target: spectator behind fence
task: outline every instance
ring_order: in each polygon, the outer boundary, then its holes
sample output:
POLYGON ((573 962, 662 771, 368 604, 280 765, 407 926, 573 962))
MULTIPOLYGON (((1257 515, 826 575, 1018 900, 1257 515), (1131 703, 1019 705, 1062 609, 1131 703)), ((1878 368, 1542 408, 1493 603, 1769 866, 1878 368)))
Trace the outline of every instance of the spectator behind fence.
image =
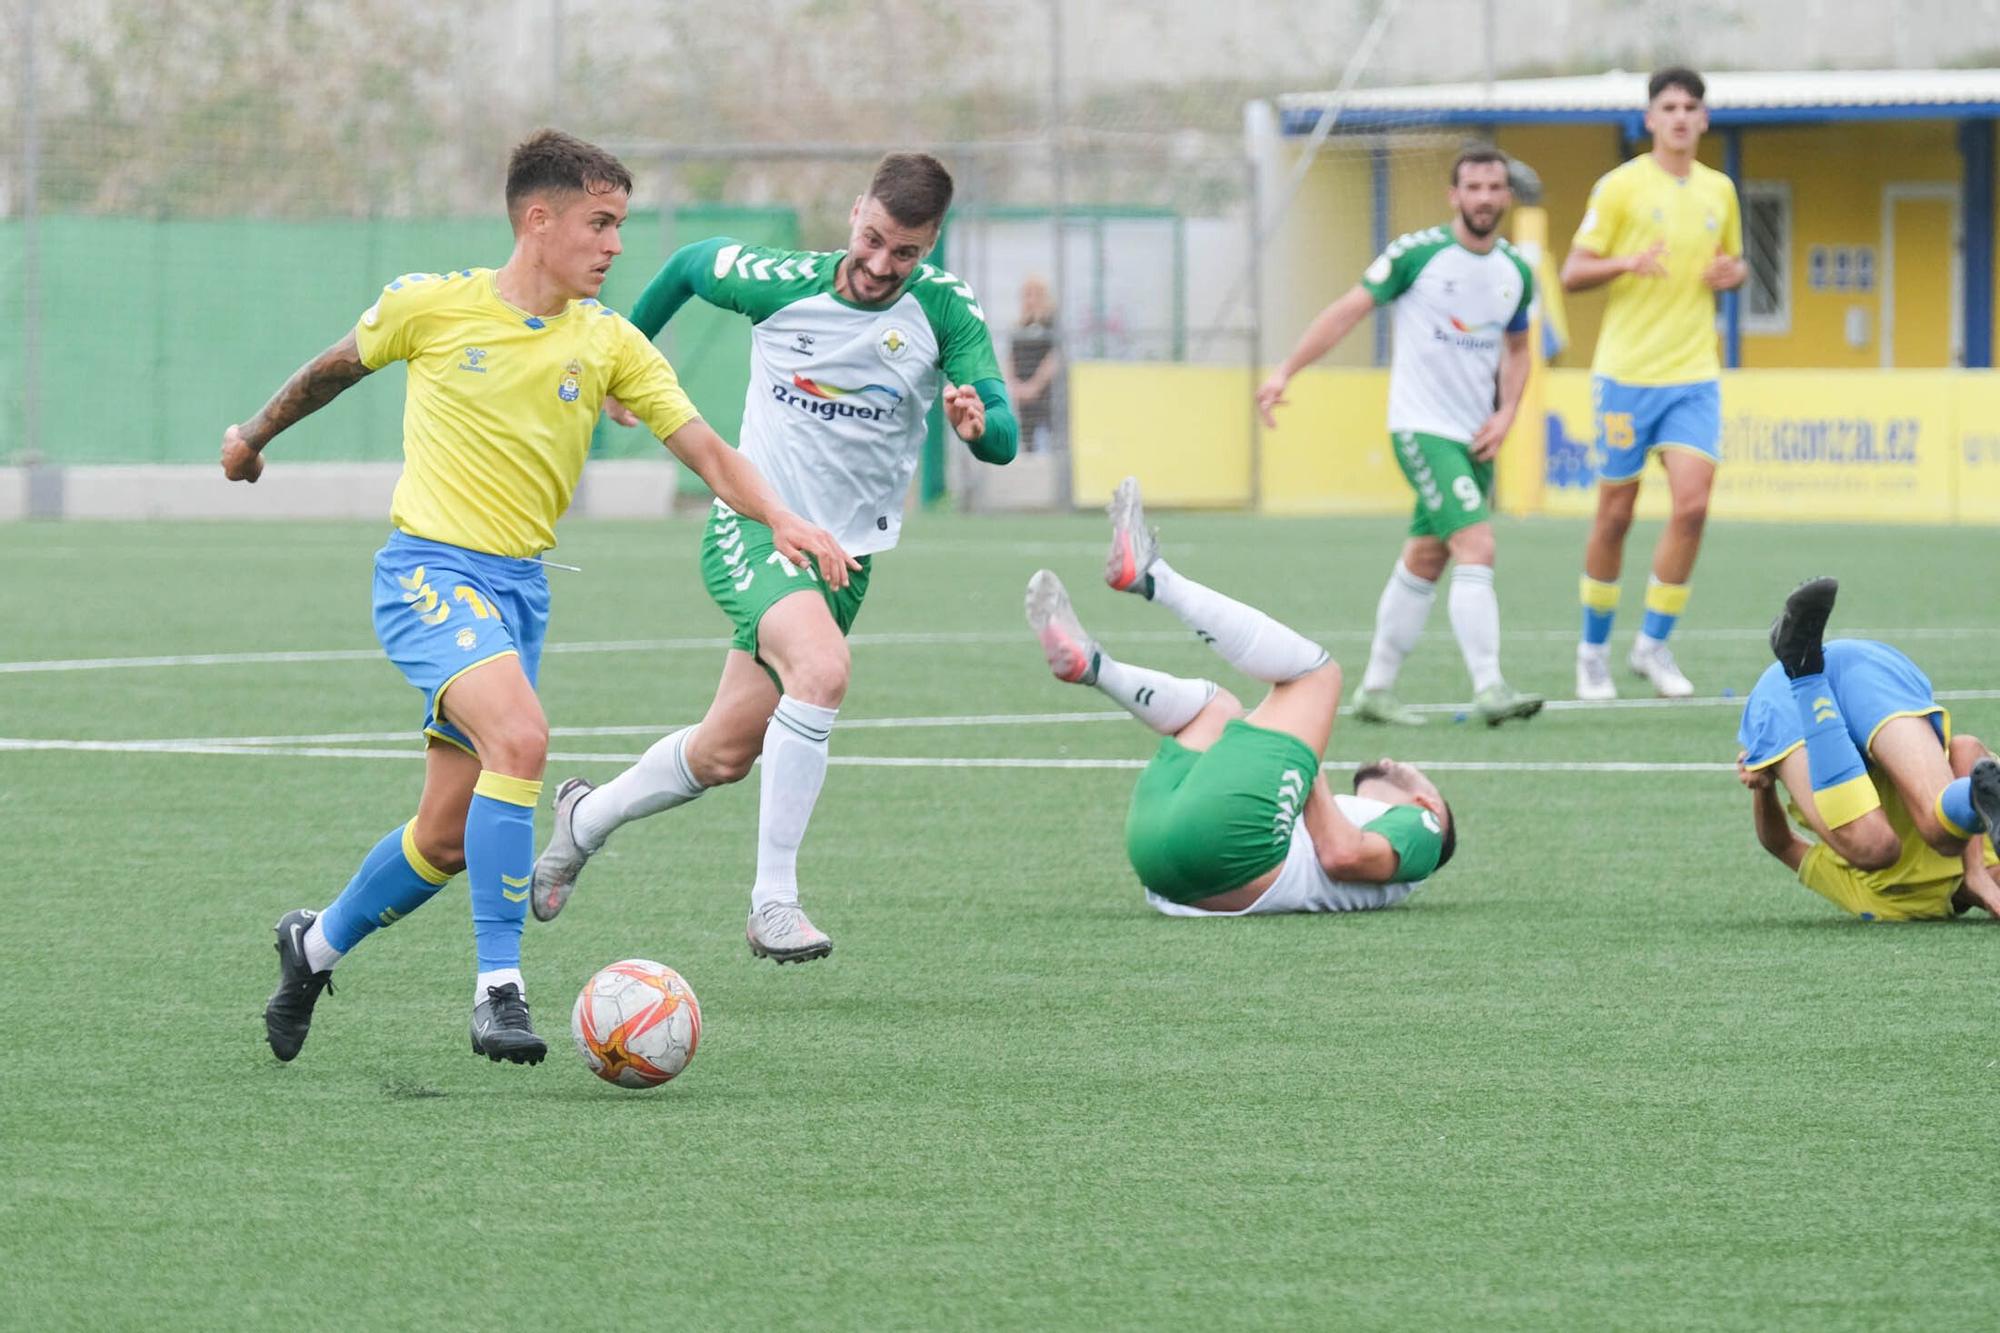
POLYGON ((1022 284, 1020 321, 1011 339, 1007 372, 1007 389, 1017 412, 1022 452, 1043 452, 1053 447, 1062 392, 1064 363, 1057 331, 1057 306, 1045 280, 1032 276, 1022 284))

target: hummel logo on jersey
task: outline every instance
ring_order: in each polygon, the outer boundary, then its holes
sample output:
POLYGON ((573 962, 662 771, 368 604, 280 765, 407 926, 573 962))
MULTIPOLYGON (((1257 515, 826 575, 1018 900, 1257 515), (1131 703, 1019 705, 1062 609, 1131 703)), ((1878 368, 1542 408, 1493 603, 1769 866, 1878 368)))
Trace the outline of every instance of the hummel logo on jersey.
POLYGON ((801 354, 809 356, 813 354, 813 345, 816 341, 814 335, 802 332, 796 335, 793 350, 801 354))
POLYGON ((464 351, 465 361, 457 368, 476 373, 486 373, 486 368, 482 363, 488 355, 487 350, 479 347, 466 347, 464 351))

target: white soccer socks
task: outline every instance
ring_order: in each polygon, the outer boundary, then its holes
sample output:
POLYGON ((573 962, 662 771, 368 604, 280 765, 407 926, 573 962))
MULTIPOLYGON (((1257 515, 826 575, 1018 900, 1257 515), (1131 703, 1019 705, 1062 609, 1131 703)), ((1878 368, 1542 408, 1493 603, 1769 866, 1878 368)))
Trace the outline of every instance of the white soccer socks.
POLYGON ((1161 735, 1173 735, 1189 724, 1219 689, 1215 681, 1181 678, 1160 670, 1121 663, 1099 649, 1095 678, 1088 682, 1161 735))
POLYGON ((631 768, 587 793, 575 805, 571 815, 571 834, 582 851, 593 853, 600 849, 610 833, 627 822, 680 805, 699 797, 706 788, 695 780, 685 759, 685 747, 696 729, 689 725, 653 744, 631 768))
POLYGON ((1492 566, 1459 564, 1454 568, 1448 600, 1449 616, 1476 694, 1501 683, 1499 610, 1492 566))
POLYGON ((760 803, 757 872, 752 895, 753 912, 775 903, 798 903, 797 863, 798 852, 824 781, 829 759, 829 737, 839 709, 814 705, 784 694, 768 723, 760 765, 760 803))
POLYGON ((1169 609, 1226 660, 1247 675, 1271 684, 1296 680, 1325 664, 1330 658, 1324 649, 1266 614, 1177 573, 1162 559, 1155 559, 1149 568, 1153 583, 1152 601, 1169 609))
POLYGON ((1402 664, 1421 637, 1435 600, 1436 581, 1419 578, 1399 558, 1378 601, 1376 625, 1369 658, 1361 685, 1363 691, 1389 690, 1394 687, 1402 664))

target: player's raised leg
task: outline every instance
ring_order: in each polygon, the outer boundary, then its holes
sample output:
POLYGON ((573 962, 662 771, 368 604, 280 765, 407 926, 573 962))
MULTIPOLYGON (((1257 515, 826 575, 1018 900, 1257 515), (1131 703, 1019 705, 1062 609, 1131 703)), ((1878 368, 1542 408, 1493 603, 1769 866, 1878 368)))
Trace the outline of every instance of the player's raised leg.
POLYGON ((532 1028, 521 969, 521 935, 526 916, 534 855, 533 811, 539 800, 549 727, 521 661, 510 654, 487 661, 450 682, 436 703, 441 716, 471 739, 481 764, 464 822, 464 851, 470 885, 478 969, 471 1034, 473 1052, 518 1063, 539 1063, 547 1046, 532 1028))
POLYGON ((601 849, 611 833, 628 822, 689 803, 708 789, 694 774, 688 755, 698 728, 683 727, 651 745, 634 765, 599 787, 577 776, 566 780, 557 788, 550 841, 535 862, 530 902, 534 914, 541 921, 553 920, 567 902, 589 857, 601 849))
POLYGON ((1107 582, 1117 590, 1135 592, 1170 610, 1229 663, 1253 678, 1273 683, 1296 679, 1329 660, 1324 649, 1261 611, 1225 595, 1173 570, 1160 555, 1156 535, 1147 527, 1137 481, 1129 477, 1120 483, 1109 506, 1113 527, 1111 554, 1107 566, 1107 582))
POLYGON ((1175 735, 1191 724, 1218 691, 1215 681, 1177 677, 1165 672, 1121 662, 1109 656, 1081 626, 1062 583, 1052 571, 1044 569, 1031 576, 1026 593, 1026 617, 1041 644, 1051 670, 1058 680, 1094 687, 1160 734, 1175 735))
POLYGON ((302 909, 287 913, 277 925, 280 980, 265 1009, 267 1040, 279 1060, 292 1060, 304 1044, 319 994, 331 991, 332 969, 368 935, 409 915, 429 901, 465 865, 462 848, 466 812, 480 768, 476 758, 448 742, 433 739, 427 752, 425 782, 416 817, 381 837, 336 900, 318 913, 302 909))
POLYGON ((1879 798, 1838 703, 1837 693, 1825 672, 1824 631, 1837 595, 1837 580, 1822 577, 1802 585, 1789 596, 1770 633, 1770 646, 1789 683, 1805 745, 1812 805, 1836 851, 1863 870, 1892 866, 1901 853, 1900 841, 1881 810, 1879 798))

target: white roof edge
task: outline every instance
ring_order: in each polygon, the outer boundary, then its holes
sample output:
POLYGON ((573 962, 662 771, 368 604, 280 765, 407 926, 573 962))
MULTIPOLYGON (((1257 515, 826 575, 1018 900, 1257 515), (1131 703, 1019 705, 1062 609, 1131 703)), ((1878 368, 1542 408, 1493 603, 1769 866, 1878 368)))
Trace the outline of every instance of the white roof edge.
MULTIPOLYGON (((1723 72, 1705 75, 1708 105, 1717 108, 1774 108, 1982 103, 2000 103, 2000 69, 1959 70, 1870 70, 1723 72)), ((1643 108, 1649 73, 1615 70, 1597 75, 1498 81, 1490 89, 1477 82, 1353 90, 1343 101, 1347 108, 1371 110, 1534 111, 1637 111, 1643 108)), ((1283 110, 1314 109, 1337 99, 1334 91, 1281 94, 1275 100, 1283 110)))

